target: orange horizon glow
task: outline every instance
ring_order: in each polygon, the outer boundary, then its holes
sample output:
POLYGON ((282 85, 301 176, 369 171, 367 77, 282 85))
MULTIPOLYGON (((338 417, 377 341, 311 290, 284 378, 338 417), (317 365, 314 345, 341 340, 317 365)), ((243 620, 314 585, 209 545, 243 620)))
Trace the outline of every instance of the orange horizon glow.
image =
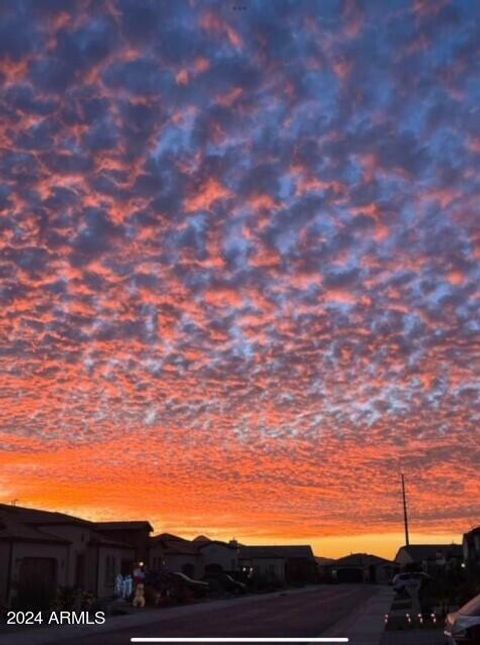
MULTIPOLYGON (((152 522, 147 511, 142 512, 137 508, 124 515, 112 512, 93 511, 87 507, 64 505, 41 505, 37 502, 28 503, 13 498, 0 500, 4 503, 10 503, 15 499, 17 505, 53 512, 65 513, 91 521, 149 521, 154 528, 152 536, 162 533, 168 533, 191 540, 200 535, 205 535, 211 539, 225 541, 235 540, 244 545, 310 545, 315 555, 335 559, 354 553, 367 553, 393 560, 399 548, 405 544, 404 533, 398 532, 319 536, 310 534, 307 527, 297 533, 292 532, 285 536, 277 534, 273 528, 269 531, 267 527, 261 534, 244 532, 240 525, 226 530, 219 526, 200 524, 195 528, 170 523, 152 522)), ((410 544, 462 544, 462 534, 440 532, 429 534, 418 532, 410 532, 410 544)))

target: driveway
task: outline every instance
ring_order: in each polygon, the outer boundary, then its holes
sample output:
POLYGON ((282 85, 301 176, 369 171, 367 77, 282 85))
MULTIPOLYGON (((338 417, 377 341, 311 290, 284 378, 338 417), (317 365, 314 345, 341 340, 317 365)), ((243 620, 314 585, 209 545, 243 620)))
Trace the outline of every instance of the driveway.
POLYGON ((388 631, 385 632, 380 645, 446 645, 446 640, 443 634, 443 630, 439 628, 440 629, 426 629, 420 630, 416 629, 410 630, 388 631))

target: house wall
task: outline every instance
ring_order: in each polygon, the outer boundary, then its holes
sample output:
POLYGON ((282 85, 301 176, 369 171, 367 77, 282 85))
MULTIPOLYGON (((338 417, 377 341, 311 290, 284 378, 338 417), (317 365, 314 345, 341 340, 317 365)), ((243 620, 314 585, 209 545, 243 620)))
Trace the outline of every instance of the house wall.
POLYGON ((114 595, 115 579, 120 572, 121 568, 122 559, 128 559, 134 561, 135 552, 134 549, 123 549, 120 547, 101 545, 98 550, 99 559, 98 566, 98 585, 96 589, 96 594, 100 597, 108 597, 114 595))
POLYGON ((10 543, 6 541, 0 541, 0 606, 6 604, 7 598, 7 589, 8 585, 7 580, 9 563, 10 553, 10 543))
POLYGON ((0 603, 6 603, 10 601, 14 592, 12 587, 19 578, 22 559, 27 557, 42 558, 50 558, 55 560, 56 578, 57 586, 74 586, 76 555, 81 554, 85 555, 84 570, 84 588, 100 597, 112 596, 114 588, 114 578, 120 572, 123 560, 134 561, 134 549, 95 545, 87 546, 87 541, 89 537, 89 530, 70 526, 55 527, 54 531, 49 526, 49 532, 72 540, 72 545, 52 544, 32 542, 14 542, 12 555, 11 588, 10 598, 7 598, 8 583, 7 579, 10 554, 10 544, 6 542, 0 542, 0 603))
POLYGON ((472 558, 476 560, 480 560, 480 532, 473 534, 473 549, 472 558))
POLYGON ((269 578, 274 578, 283 583, 286 581, 286 563, 284 558, 254 558, 246 560, 240 560, 240 567, 245 566, 254 568, 254 575, 260 575, 269 578))
POLYGON ((203 562, 203 573, 205 573, 205 568, 209 565, 217 564, 226 572, 237 571, 239 567, 238 553, 237 549, 219 544, 212 543, 204 546, 200 551, 203 562))
POLYGON ((341 566, 336 568, 336 574, 335 578, 338 582, 345 583, 363 583, 367 581, 368 571, 361 566, 341 566))
POLYGON ((317 565, 318 577, 319 581, 327 581, 330 579, 331 575, 331 565, 317 565))
POLYGON ((92 544, 88 546, 86 553, 85 572, 85 591, 95 594, 98 586, 99 574, 98 576, 97 570, 99 558, 99 545, 95 544, 92 544))
POLYGON ((164 558, 167 569, 173 572, 177 571, 185 573, 194 578, 199 578, 203 576, 204 567, 203 566, 200 557, 194 555, 184 554, 186 555, 176 554, 170 554, 166 553, 164 558))
POLYGON ((68 540, 71 544, 68 550, 68 556, 66 564, 65 580, 65 584, 73 587, 76 583, 75 576, 77 556, 82 554, 86 554, 88 544, 90 537, 90 530, 88 526, 84 526, 64 524, 54 525, 46 524, 41 526, 52 535, 68 540))
POLYGON ((19 574, 23 558, 46 558, 55 560, 56 578, 56 582, 57 586, 63 586, 68 584, 67 577, 68 545, 56 544, 45 544, 34 542, 13 542, 11 586, 9 597, 5 599, 8 605, 10 603, 15 593, 14 588, 12 588, 19 579, 19 574))
POLYGON ((480 532, 476 532, 472 534, 468 534, 463 537, 463 556, 465 561, 480 561, 480 532))
POLYGON ((152 542, 149 548, 147 560, 147 564, 149 569, 155 570, 159 570, 164 559, 164 555, 163 548, 158 544, 152 542))
POLYGON ((135 554, 133 548, 126 548, 96 544, 90 544, 86 556, 86 590, 101 598, 111 597, 114 593, 115 581, 116 576, 122 572, 122 561, 126 560, 133 563, 135 554))
POLYGON ((318 582, 318 575, 316 563, 314 559, 304 558, 287 558, 285 570, 286 570, 286 578, 288 583, 314 583, 318 582))
POLYGON ((165 566, 171 572, 182 572, 195 578, 200 578, 203 574, 202 558, 196 554, 189 554, 169 553, 168 549, 164 550, 162 546, 154 543, 150 547, 148 557, 148 567, 153 570, 158 570, 165 566))
POLYGON ((103 527, 99 524, 96 528, 97 532, 112 540, 125 543, 132 546, 135 550, 133 559, 138 562, 140 561, 147 562, 148 555, 149 529, 121 527, 114 529, 101 528, 103 527))

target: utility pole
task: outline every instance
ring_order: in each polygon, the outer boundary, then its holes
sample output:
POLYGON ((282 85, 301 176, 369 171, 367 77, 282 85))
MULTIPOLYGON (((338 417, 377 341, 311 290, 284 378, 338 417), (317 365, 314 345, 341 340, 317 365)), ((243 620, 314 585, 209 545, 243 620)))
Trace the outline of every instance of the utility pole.
POLYGON ((404 518, 405 540, 405 545, 408 546, 410 545, 409 538, 408 515, 407 510, 406 494, 405 487, 405 478, 403 473, 401 474, 402 490, 403 506, 404 518))

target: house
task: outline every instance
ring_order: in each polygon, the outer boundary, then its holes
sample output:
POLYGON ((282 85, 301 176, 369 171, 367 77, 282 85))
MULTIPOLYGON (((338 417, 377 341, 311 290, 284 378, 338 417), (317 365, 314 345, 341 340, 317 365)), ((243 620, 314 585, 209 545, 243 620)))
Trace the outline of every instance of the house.
POLYGON ((22 591, 21 584, 27 585, 40 576, 42 585, 41 593, 47 597, 51 597, 59 585, 66 585, 68 581, 68 561, 70 542, 40 529, 20 523, 0 508, 0 606, 10 606, 11 602, 15 595, 22 591))
POLYGON ((397 553, 394 561, 403 568, 409 569, 416 568, 421 569, 428 573, 433 573, 439 569, 449 569, 459 567, 463 560, 463 549, 461 545, 451 544, 431 544, 427 545, 410 545, 401 547, 397 553))
POLYGON ((148 556, 150 534, 154 529, 148 521, 115 521, 111 522, 95 522, 95 530, 99 533, 117 542, 121 542, 129 545, 134 548, 135 552, 134 558, 136 562, 147 562, 148 556))
POLYGON ((463 535, 462 545, 463 549, 463 557, 467 566, 480 566, 480 526, 478 526, 463 535))
POLYGON ((75 585, 88 590, 92 590, 97 597, 113 596, 116 576, 120 573, 124 575, 131 573, 136 558, 134 549, 130 545, 110 539, 94 531, 90 535, 86 553, 84 578, 75 585))
POLYGON ((395 563, 375 555, 363 553, 356 553, 338 559, 329 566, 332 578, 338 582, 352 582, 367 583, 388 584, 391 580, 395 572, 395 563))
POLYGON ((165 568, 170 571, 178 571, 193 578, 200 578, 203 574, 203 567, 202 558, 196 545, 190 541, 168 533, 164 533, 150 538, 149 547, 148 563, 150 568, 157 571, 165 568))
POLYGON ((311 547, 307 545, 287 546, 240 546, 239 553, 240 570, 252 569, 254 574, 264 577, 270 581, 274 581, 284 584, 298 584, 318 582, 318 574, 317 565, 311 547))
POLYGON ((217 540, 211 540, 203 536, 199 536, 192 541, 200 555, 204 574, 219 571, 229 572, 231 573, 239 570, 239 549, 238 545, 234 540, 229 543, 217 540))
POLYGON ((179 571, 193 578, 202 578, 207 574, 215 571, 234 572, 239 570, 238 551, 238 544, 212 540, 204 536, 199 536, 192 541, 167 533, 163 533, 150 539, 148 564, 154 570, 165 568, 171 571, 179 571))
POLYGON ((277 581, 283 584, 286 583, 285 559, 283 555, 277 552, 275 547, 245 546, 241 546, 239 553, 239 561, 241 571, 262 577, 269 581, 277 581))
POLYGON ((315 556, 315 560, 317 567, 319 577, 319 581, 326 582, 331 580, 331 573, 332 565, 334 565, 335 561, 333 558, 322 557, 320 556, 315 556))
POLYGON ((0 601, 8 606, 21 595, 22 586, 32 587, 34 583, 44 588, 46 597, 53 594, 60 586, 78 587, 101 598, 113 594, 115 576, 134 562, 135 549, 122 541, 109 538, 96 531, 95 523, 65 514, 11 505, 0 504, 0 601))

